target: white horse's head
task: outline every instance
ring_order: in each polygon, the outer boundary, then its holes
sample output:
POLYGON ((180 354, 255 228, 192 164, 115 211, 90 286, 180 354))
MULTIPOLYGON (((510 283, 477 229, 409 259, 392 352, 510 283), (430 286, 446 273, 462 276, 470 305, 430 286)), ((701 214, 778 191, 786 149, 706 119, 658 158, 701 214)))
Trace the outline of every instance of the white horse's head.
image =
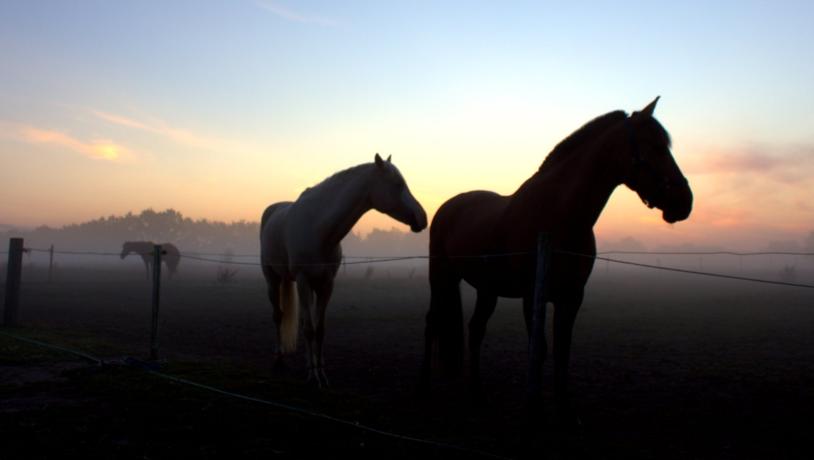
POLYGON ((369 198, 374 209, 388 215, 409 226, 413 232, 419 232, 427 227, 427 217, 425 211, 411 193, 407 184, 400 172, 391 162, 390 156, 384 161, 377 152, 375 156, 375 170, 369 191, 369 198))

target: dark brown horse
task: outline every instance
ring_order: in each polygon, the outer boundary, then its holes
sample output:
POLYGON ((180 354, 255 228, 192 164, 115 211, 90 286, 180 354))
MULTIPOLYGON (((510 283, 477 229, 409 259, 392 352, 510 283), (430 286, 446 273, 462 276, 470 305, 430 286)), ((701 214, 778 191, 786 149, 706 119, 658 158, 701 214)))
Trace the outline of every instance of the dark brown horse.
POLYGON ((431 304, 426 319, 426 344, 421 384, 428 384, 434 346, 437 342, 441 364, 447 371, 458 372, 463 360, 463 318, 459 284, 463 279, 477 290, 476 306, 469 324, 470 374, 473 391, 480 392, 479 356, 486 325, 495 308, 498 297, 522 298, 526 327, 530 329, 534 288, 537 237, 541 232, 548 235, 552 252, 547 275, 547 300, 554 304, 553 350, 555 399, 558 412, 568 414, 567 381, 569 354, 574 322, 583 299, 584 287, 592 270, 596 248, 593 227, 615 188, 623 183, 636 192, 645 204, 663 210, 663 220, 672 223, 688 218, 692 207, 692 193, 687 181, 672 157, 668 133, 653 116, 657 98, 642 110, 629 116, 624 111, 614 111, 592 120, 556 146, 536 173, 523 183, 512 195, 504 196, 488 191, 472 191, 455 196, 441 206, 433 219, 430 230, 430 266, 431 304))

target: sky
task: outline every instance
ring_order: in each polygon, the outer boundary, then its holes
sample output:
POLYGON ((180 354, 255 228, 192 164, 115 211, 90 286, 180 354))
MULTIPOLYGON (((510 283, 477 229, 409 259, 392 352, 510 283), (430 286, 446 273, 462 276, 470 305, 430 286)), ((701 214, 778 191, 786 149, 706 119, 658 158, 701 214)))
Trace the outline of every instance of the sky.
MULTIPOLYGON (((814 3, 806 1, 564 2, 216 1, 5 1, 0 9, 0 224, 57 226, 130 211, 174 208, 193 218, 257 221, 267 204, 291 199, 336 171, 371 160, 376 152, 391 156, 430 217, 445 200, 466 190, 483 189, 509 194, 532 174, 557 142, 594 117, 613 110, 634 111, 661 95, 655 115, 673 138, 673 155, 694 189, 695 207, 688 221, 670 225, 623 186, 616 190, 595 229, 601 239, 632 237, 653 244, 684 244, 753 247, 781 240, 799 240, 814 229, 814 26, 814 3)), ((355 231, 405 226, 373 211, 360 220, 355 231)))

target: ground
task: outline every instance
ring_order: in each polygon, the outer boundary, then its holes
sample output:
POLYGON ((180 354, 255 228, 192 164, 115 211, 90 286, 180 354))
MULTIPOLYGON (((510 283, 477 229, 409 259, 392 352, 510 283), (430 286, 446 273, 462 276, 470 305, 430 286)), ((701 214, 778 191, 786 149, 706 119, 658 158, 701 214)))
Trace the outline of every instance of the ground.
MULTIPOLYGON (((525 405, 526 339, 518 300, 502 299, 488 327, 482 365, 487 403, 472 405, 463 380, 444 380, 438 375, 428 398, 416 392, 428 295, 425 272, 380 265, 369 278, 361 272, 341 274, 328 313, 325 359, 332 389, 321 392, 306 386, 303 351, 290 358, 288 371, 272 371, 272 317, 261 278, 244 266, 231 284, 217 283, 215 267, 188 268, 162 287, 160 333, 161 371, 245 395, 279 402, 393 432, 514 458, 810 458, 814 452, 808 441, 814 407, 814 291, 629 269, 597 267, 575 327, 571 380, 581 428, 561 428, 552 422, 550 411, 531 413, 525 405)), ((136 267, 120 268, 89 267, 63 268, 49 284, 43 270, 29 266, 24 274, 19 328, 1 330, 80 350, 109 360, 105 366, 0 336, 0 428, 4 458, 44 458, 73 455, 89 458, 257 457, 304 458, 347 451, 361 457, 432 458, 471 458, 476 454, 390 438, 326 420, 171 382, 125 363, 125 357, 144 359, 149 352, 150 284, 136 267)), ((544 400, 550 404, 550 357, 545 365, 544 400)), ((465 316, 472 312, 473 292, 464 288, 465 316)))

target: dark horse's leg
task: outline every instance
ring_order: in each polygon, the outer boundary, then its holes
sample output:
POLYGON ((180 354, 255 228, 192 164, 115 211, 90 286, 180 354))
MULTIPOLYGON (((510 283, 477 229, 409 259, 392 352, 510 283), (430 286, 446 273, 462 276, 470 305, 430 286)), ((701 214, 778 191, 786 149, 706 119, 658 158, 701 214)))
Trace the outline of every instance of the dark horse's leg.
POLYGON ((571 410, 568 389, 568 373, 572 333, 575 320, 583 299, 583 293, 581 290, 578 295, 568 300, 556 302, 554 313, 554 388, 557 416, 561 421, 570 422, 579 422, 571 410))
POLYGON ((497 301, 497 296, 482 290, 478 290, 475 309, 469 323, 469 340, 470 362, 470 380, 473 397, 477 400, 481 398, 480 357, 480 348, 485 335, 486 325, 495 309, 497 301))
POLYGON ((430 308, 426 316, 425 341, 425 350, 420 379, 420 391, 425 392, 429 390, 429 386, 434 345, 438 343, 440 357, 446 371, 451 374, 458 371, 462 360, 463 348, 463 329, 462 308, 460 292, 460 279, 453 274, 444 259, 430 259, 430 308))
MULTIPOLYGON (((544 303, 542 307, 542 336, 538 338, 541 340, 540 345, 540 359, 539 366, 535 369, 529 369, 529 373, 537 373, 537 382, 541 381, 542 368, 547 354, 547 342, 545 336, 545 320, 546 304, 544 303)), ((531 341, 532 329, 533 304, 534 300, 533 295, 528 295, 523 297, 523 313, 529 341, 531 341)), ((542 405, 542 394, 530 394, 530 405, 542 405)))
POLYGON ((274 360, 273 368, 277 369, 285 366, 282 353, 280 329, 283 314, 280 303, 281 299, 280 293, 281 287, 281 277, 274 272, 271 266, 264 265, 262 268, 264 276, 266 280, 269 300, 273 308, 273 318, 276 330, 274 350, 273 352, 274 360))

